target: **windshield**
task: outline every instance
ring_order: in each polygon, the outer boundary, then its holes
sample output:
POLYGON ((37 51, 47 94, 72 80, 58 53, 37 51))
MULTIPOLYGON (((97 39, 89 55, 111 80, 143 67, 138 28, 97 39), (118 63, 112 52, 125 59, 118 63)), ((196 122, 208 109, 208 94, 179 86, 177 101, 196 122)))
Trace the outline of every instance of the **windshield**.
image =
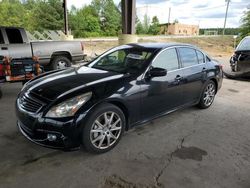
POLYGON ((102 56, 98 58, 88 65, 90 67, 98 69, 116 72, 121 73, 135 73, 137 72, 145 66, 145 62, 151 57, 152 53, 151 51, 148 51, 144 49, 134 48, 128 48, 124 49, 121 49, 110 52, 112 53, 107 53, 102 56))
POLYGON ((237 50, 242 51, 246 50, 250 50, 250 38, 244 38, 240 43, 237 48, 237 50))

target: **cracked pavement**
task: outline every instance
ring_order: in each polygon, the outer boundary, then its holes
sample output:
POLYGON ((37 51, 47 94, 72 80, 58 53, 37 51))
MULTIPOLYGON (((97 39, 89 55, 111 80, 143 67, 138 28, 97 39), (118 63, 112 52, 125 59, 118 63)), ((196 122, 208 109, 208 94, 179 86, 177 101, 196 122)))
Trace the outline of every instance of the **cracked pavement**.
POLYGON ((0 187, 11 188, 20 187, 33 188, 54 187, 71 188, 85 187, 116 188, 155 188, 159 187, 176 188, 180 187, 191 188, 250 188, 250 182, 250 112, 250 82, 246 80, 234 80, 224 79, 223 86, 216 97, 213 105, 208 110, 200 110, 194 107, 178 111, 135 128, 126 133, 119 144, 110 152, 100 155, 89 154, 84 151, 65 152, 44 148, 29 142, 17 131, 14 110, 14 100, 22 84, 3 84, 3 97, 0 101, 0 187))

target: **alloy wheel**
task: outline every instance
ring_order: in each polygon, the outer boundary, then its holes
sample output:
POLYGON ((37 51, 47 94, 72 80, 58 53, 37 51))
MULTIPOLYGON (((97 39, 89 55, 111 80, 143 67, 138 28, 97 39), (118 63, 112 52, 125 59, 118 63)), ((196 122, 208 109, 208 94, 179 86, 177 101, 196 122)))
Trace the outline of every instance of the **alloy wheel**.
POLYGON ((215 95, 215 90, 216 92, 215 87, 216 86, 212 83, 209 83, 206 87, 205 92, 204 90, 204 95, 203 99, 205 106, 210 106, 212 103, 214 99, 215 95))
POLYGON ((114 145, 119 138, 121 134, 122 130, 122 121, 118 114, 112 111, 110 111, 102 114, 97 118, 96 119, 92 125, 90 133, 90 139, 93 146, 99 149, 106 149, 114 145))

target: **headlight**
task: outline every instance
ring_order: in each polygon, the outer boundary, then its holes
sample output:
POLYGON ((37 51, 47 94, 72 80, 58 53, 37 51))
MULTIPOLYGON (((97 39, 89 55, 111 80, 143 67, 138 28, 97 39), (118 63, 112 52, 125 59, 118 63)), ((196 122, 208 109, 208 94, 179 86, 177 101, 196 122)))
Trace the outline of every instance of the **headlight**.
POLYGON ((91 98, 92 94, 92 92, 88 92, 88 93, 83 94, 72 98, 65 101, 56 105, 49 110, 46 115, 46 117, 56 118, 61 117, 66 117, 73 116, 83 104, 84 104, 91 98))

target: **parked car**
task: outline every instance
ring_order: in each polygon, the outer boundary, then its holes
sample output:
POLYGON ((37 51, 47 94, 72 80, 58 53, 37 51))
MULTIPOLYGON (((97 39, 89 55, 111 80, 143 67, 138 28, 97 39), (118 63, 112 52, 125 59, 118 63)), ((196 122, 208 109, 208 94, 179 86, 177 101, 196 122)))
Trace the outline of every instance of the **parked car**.
POLYGON ((88 151, 93 152, 100 153, 108 151, 114 147, 119 141, 124 132, 137 125, 185 107, 196 105, 204 109, 210 107, 218 90, 222 87, 222 71, 221 66, 209 58, 204 52, 193 46, 185 44, 163 43, 143 43, 141 44, 131 44, 119 46, 108 51, 94 60, 89 65, 63 70, 59 70, 39 76, 26 84, 18 96, 16 103, 16 112, 18 120, 18 126, 22 134, 30 140, 38 144, 49 147, 68 149, 77 148, 82 144, 88 151))
POLYGON ((83 42, 77 41, 45 41, 29 42, 26 32, 23 28, 11 27, 0 27, 0 56, 7 56, 13 58, 31 58, 36 55, 39 59, 39 63, 46 68, 51 70, 63 68, 70 67, 72 62, 83 60, 84 50, 83 42))
POLYGON ((230 64, 232 72, 236 72, 238 76, 239 75, 246 76, 250 76, 250 36, 243 38, 237 47, 233 55, 230 59, 230 64))

